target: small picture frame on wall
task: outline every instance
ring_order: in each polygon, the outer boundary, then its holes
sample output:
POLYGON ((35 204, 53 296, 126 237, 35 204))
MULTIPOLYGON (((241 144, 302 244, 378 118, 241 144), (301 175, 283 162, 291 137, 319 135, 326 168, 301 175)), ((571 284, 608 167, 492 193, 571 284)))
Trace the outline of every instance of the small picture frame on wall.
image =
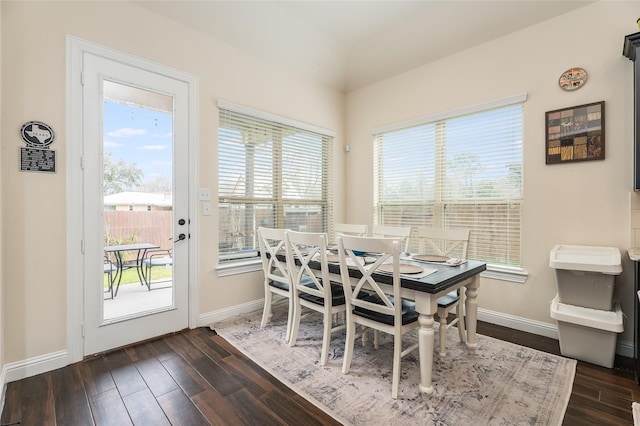
POLYGON ((546 164, 554 164, 579 161, 600 160, 605 159, 605 101, 592 103, 545 112, 546 124, 546 164))

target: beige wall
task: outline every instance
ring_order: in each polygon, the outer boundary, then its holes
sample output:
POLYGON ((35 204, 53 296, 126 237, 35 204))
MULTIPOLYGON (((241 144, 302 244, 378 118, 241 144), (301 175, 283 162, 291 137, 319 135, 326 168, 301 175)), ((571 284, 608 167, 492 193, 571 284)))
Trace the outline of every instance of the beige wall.
MULTIPOLYGON (((344 95, 289 76, 285 70, 275 68, 222 43, 127 2, 1 2, 1 106, 1 194, 0 229, 4 250, 0 248, 0 320, 4 335, 0 341, 3 364, 66 349, 66 161, 65 36, 69 34, 195 74, 199 79, 200 187, 216 188, 217 98, 336 130, 336 182, 346 182, 346 187, 336 187, 336 218, 343 221, 372 223, 373 194, 362 186, 363 177, 372 176, 371 128, 525 92, 530 96, 525 105, 524 179, 525 195, 523 245, 524 268, 530 273, 525 285, 483 279, 479 307, 549 324, 549 302, 555 293, 554 275, 548 264, 549 250, 557 243, 568 243, 615 246, 625 251, 629 245, 629 199, 631 190, 633 121, 632 63, 621 55, 624 35, 638 31, 634 21, 640 14, 637 2, 611 2, 597 3, 348 95, 345 112, 344 95), (544 161, 544 111, 602 100, 606 100, 606 161, 545 166, 544 161), (58 171, 55 175, 18 172, 19 127, 28 120, 41 120, 53 126, 57 136, 51 148, 57 151, 58 171), (556 83, 563 70, 580 65, 590 73, 587 86, 573 93, 561 92, 556 83), (341 146, 349 142, 352 151, 345 157, 341 146)), ((263 297, 260 272, 221 278, 216 276, 217 216, 200 217, 199 254, 199 306, 203 314, 263 297)), ((616 291, 628 316, 632 317, 631 266, 626 256, 616 291)), ((631 325, 627 323, 623 338, 631 341, 631 325)))
POLYGON ((640 196, 632 192, 633 148, 633 63, 621 55, 624 36, 638 31, 635 21, 640 14, 638 2, 600 2, 490 42, 347 95, 347 141, 353 149, 346 157, 346 208, 348 221, 371 223, 373 215, 373 193, 360 185, 364 177, 372 175, 371 128, 494 100, 526 92, 524 131, 524 189, 523 266, 530 275, 525 284, 482 279, 479 304, 481 308, 544 323, 556 324, 549 316, 549 303, 556 293, 554 272, 549 266, 549 251, 557 243, 611 246, 620 248, 623 253, 623 273, 616 283, 616 293, 627 315, 623 340, 632 341, 633 296, 632 266, 626 254, 629 244, 629 198, 640 196), (603 100, 606 104, 606 160, 545 166, 545 111, 594 102, 603 100), (567 69, 580 66, 590 74, 586 86, 574 92, 563 92, 557 84, 560 74, 567 69))
MULTIPOLYGON (((283 70, 274 68, 229 46, 128 2, 20 2, 2 1, 0 5, 2 13, 2 133, 2 224, 5 230, 2 240, 11 249, 3 251, 3 285, 5 302, 1 309, 4 317, 4 364, 66 349, 67 294, 66 217, 67 138, 65 126, 66 35, 71 35, 116 49, 196 75, 199 80, 199 171, 199 187, 210 187, 215 196, 217 186, 216 143, 218 112, 215 102, 218 98, 322 127, 336 130, 337 182, 341 182, 344 95, 295 78, 283 70), (58 172, 53 174, 19 172, 18 154, 21 141, 18 133, 21 125, 28 120, 44 121, 54 128, 56 139, 50 148, 57 151, 58 172)), ((199 253, 199 315, 263 297, 261 273, 253 273, 219 279, 215 273, 217 242, 217 218, 216 214, 200 218, 199 253)), ((339 187, 335 194, 341 201, 343 192, 339 187)))

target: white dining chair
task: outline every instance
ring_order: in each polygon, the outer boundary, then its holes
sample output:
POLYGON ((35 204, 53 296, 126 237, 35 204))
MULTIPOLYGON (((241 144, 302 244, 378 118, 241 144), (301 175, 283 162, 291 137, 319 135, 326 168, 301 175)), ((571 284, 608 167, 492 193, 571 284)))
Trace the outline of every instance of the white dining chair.
MULTIPOLYGON (((467 255, 470 230, 466 229, 451 229, 445 230, 420 227, 416 229, 415 238, 417 239, 419 248, 419 254, 432 254, 444 257, 456 257, 460 259, 466 259, 467 255)), ((460 342, 466 342, 466 330, 464 316, 464 288, 452 291, 438 299, 437 313, 439 325, 439 340, 440 346, 439 355, 442 360, 446 355, 446 333, 449 328, 457 324, 458 331, 460 342), (449 313, 456 307, 456 318, 450 322, 448 322, 449 313)))
POLYGON ((286 261, 281 261, 276 255, 285 255, 285 229, 277 229, 258 227, 258 234, 259 244, 264 276, 264 283, 265 299, 261 324, 261 327, 265 327, 272 317, 272 306, 274 294, 288 299, 288 314, 286 334, 285 338, 287 342, 290 340, 292 320, 293 320, 293 294, 291 291, 291 282, 287 266, 286 261))
POLYGON ((323 315, 323 336, 320 362, 324 366, 328 360, 328 355, 331 337, 333 333, 345 329, 345 323, 333 325, 334 317, 345 317, 336 314, 345 312, 345 297, 341 283, 330 282, 327 255, 327 239, 326 234, 322 233, 287 231, 285 233, 287 264, 292 283, 293 303, 293 311, 292 328, 289 343, 291 347, 295 346, 300 322, 302 317, 302 308, 306 308, 323 315), (310 262, 319 262, 320 269, 310 267, 310 262))
POLYGON ((368 225, 364 224, 334 223, 334 231, 337 236, 344 235, 367 236, 368 232, 368 225))
POLYGON ((400 266, 401 238, 378 238, 347 236, 342 236, 337 239, 341 273, 347 307, 347 326, 345 348, 342 371, 346 375, 351 367, 355 339, 363 336, 367 328, 391 334, 393 338, 392 398, 397 400, 399 389, 401 358, 418 348, 418 343, 413 344, 403 350, 403 335, 419 326, 415 303, 401 299, 400 266), (383 262, 393 265, 391 294, 387 293, 372 274, 383 262), (381 253, 373 265, 362 265, 353 251, 381 253), (355 284, 351 281, 349 271, 349 262, 363 275, 355 284), (365 328, 360 333, 356 333, 356 323, 365 328))
POLYGON ((372 231, 372 236, 381 238, 394 237, 398 237, 402 238, 401 252, 409 252, 410 239, 411 235, 412 227, 408 226, 393 226, 374 224, 372 231))

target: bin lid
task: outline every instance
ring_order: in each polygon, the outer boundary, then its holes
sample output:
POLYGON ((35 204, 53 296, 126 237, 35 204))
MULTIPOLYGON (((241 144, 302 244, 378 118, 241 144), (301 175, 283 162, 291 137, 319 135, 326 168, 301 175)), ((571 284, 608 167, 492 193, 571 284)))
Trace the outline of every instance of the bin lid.
POLYGON ((623 331, 623 316, 619 301, 614 301, 614 310, 610 311, 587 308, 568 304, 560 303, 557 294, 551 303, 550 314, 552 318, 561 321, 607 331, 619 333, 623 331))
POLYGON ((617 275, 622 272, 620 249, 613 247, 585 246, 561 244, 555 246, 550 253, 549 265, 553 268, 558 269, 582 271, 595 272, 600 272, 604 274, 617 275))

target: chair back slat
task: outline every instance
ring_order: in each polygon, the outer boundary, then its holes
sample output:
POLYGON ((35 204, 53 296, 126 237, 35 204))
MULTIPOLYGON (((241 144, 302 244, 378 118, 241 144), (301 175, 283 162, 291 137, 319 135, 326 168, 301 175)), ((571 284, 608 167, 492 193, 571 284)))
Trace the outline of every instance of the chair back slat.
POLYGON ((367 236, 368 232, 368 225, 364 224, 356 224, 338 223, 334 223, 334 231, 336 234, 336 236, 341 235, 367 236))
POLYGON ((447 229, 449 230, 426 228, 416 228, 415 236, 419 243, 418 250, 420 254, 434 254, 444 256, 456 256, 466 260, 468 249, 468 244, 470 233, 470 229, 447 229))
POLYGON ((338 247, 342 280, 344 286, 345 296, 350 307, 358 307, 386 315, 391 315, 395 317, 394 324, 400 327, 402 311, 400 293, 400 286, 399 261, 402 238, 359 237, 346 235, 338 238, 338 247), (374 271, 384 263, 393 263, 392 284, 392 292, 385 291, 373 275, 374 271), (366 265, 360 263, 354 251, 376 253, 377 258, 374 263, 366 265), (352 287, 347 259, 351 259, 352 262, 362 275, 356 285, 352 287), (361 297, 366 293, 371 294, 373 291, 380 299, 383 304, 370 302, 361 297))
POLYGON ((398 237, 402 238, 401 251, 404 252, 408 252, 410 244, 410 239, 411 235, 412 227, 408 226, 395 226, 381 225, 375 224, 373 227, 373 231, 372 233, 373 237, 383 238, 394 237, 398 237))
POLYGON ((285 234, 285 242, 287 258, 287 264, 293 285, 294 291, 298 293, 305 293, 325 299, 325 303, 330 303, 331 299, 331 290, 327 258, 327 239, 326 234, 309 232, 287 231, 285 234), (320 262, 320 270, 311 266, 312 262, 320 262))
POLYGON ((285 229, 278 229, 259 227, 258 234, 260 253, 263 266, 263 270, 266 278, 282 282, 289 282, 289 272, 286 263, 279 260, 277 256, 285 253, 285 229))

